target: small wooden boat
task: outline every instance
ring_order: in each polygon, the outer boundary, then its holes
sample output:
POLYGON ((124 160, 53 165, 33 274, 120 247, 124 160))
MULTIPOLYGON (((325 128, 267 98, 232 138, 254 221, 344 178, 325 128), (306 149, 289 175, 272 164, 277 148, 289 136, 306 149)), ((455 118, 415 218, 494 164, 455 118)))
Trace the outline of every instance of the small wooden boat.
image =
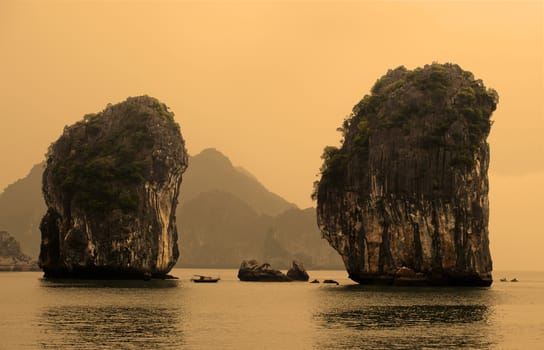
POLYGON ((199 283, 215 283, 219 281, 220 279, 219 277, 215 278, 214 277, 198 275, 194 275, 193 279, 192 277, 191 280, 192 282, 199 283))
POLYGON ((507 279, 506 278, 502 278, 501 277, 500 282, 507 282, 507 279))
POLYGON ((512 280, 511 278, 511 282, 518 282, 517 278, 513 278, 512 280))

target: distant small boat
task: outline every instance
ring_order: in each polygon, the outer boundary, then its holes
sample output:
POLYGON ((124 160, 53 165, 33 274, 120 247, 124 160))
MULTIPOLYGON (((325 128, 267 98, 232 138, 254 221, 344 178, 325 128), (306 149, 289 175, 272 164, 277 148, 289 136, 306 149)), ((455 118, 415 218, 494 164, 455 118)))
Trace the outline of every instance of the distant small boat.
POLYGON ((507 282, 507 279, 506 278, 502 278, 501 277, 500 282, 507 282))
POLYGON ((510 281, 513 282, 518 282, 517 278, 514 278, 510 281))
POLYGON ((219 277, 215 278, 214 277, 198 275, 194 275, 193 279, 192 277, 191 280, 192 282, 199 283, 215 283, 219 281, 220 279, 219 277))

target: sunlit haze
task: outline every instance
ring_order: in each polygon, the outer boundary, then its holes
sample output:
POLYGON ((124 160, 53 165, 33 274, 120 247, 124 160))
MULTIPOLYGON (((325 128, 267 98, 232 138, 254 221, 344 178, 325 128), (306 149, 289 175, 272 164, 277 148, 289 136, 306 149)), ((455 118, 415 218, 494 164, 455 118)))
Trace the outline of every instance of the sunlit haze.
POLYGON ((85 114, 102 110, 107 104, 120 102, 131 96, 147 94, 165 102, 176 115, 189 152, 193 155, 208 147, 215 147, 256 176, 268 189, 303 208, 313 205, 310 194, 321 164, 320 156, 325 145, 338 145, 341 136, 336 130, 353 107, 388 69, 403 65, 410 69, 434 62, 455 62, 498 91, 500 100, 489 140, 491 147, 490 190, 490 241, 495 270, 544 270, 544 261, 540 258, 544 243, 540 213, 544 196, 544 115, 543 111, 544 81, 544 7, 541 1, 257 1, 20 1, 2 0, 0 4, 0 151, 1 157, 0 190, 28 173, 33 165, 43 160, 48 146, 60 136, 64 126, 76 122, 85 114))

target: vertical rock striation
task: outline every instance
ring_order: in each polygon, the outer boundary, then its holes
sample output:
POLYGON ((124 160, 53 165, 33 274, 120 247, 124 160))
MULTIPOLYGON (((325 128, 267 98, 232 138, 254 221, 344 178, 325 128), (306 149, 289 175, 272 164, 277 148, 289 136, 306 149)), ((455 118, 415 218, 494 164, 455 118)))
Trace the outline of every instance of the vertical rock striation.
POLYGON ((489 146, 486 141, 491 125, 490 117, 499 99, 494 90, 485 88, 483 82, 454 64, 435 64, 411 71, 401 67, 390 71, 376 82, 370 95, 365 96, 356 106, 341 128, 344 138, 341 148, 329 147, 325 148, 321 179, 316 184, 314 195, 317 199, 318 224, 325 238, 341 255, 350 277, 360 283, 429 284, 464 285, 490 285, 492 266, 488 237, 488 184, 489 146))
POLYGON ((173 120, 173 115, 164 104, 148 96, 128 98, 125 102, 108 106, 101 113, 85 115, 84 120, 65 128, 63 134, 49 149, 43 179, 43 193, 48 209, 41 222, 42 241, 39 263, 47 277, 132 278, 155 276, 165 276, 175 264, 179 256, 175 212, 183 173, 187 166, 187 155, 178 124, 173 120))

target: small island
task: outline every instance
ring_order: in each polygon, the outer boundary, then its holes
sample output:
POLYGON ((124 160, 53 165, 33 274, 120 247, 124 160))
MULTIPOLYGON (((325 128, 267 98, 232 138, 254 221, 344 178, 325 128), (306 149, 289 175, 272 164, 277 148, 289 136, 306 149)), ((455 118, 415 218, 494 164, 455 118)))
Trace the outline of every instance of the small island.
POLYGON ((302 263, 297 261, 292 261, 292 266, 285 274, 279 270, 274 269, 269 263, 260 263, 256 260, 252 259, 253 260, 242 261, 238 273, 238 277, 240 281, 263 282, 280 282, 303 281, 308 281, 309 276, 302 263))
POLYGON ((6 231, 0 231, 0 272, 11 271, 40 271, 36 261, 29 256, 23 253, 21 250, 19 242, 6 231))
POLYGON ((46 277, 64 278, 165 278, 179 257, 175 212, 183 174, 189 162, 180 129, 166 105, 151 96, 132 97, 121 103, 107 106, 102 112, 84 116, 83 120, 65 128, 63 134, 48 150, 42 190, 47 207, 47 211, 41 222, 40 228, 42 235, 39 263, 46 277))
POLYGON ((498 95, 493 89, 489 89, 471 73, 462 69, 457 64, 433 64, 412 70, 400 67, 389 71, 376 82, 367 96, 358 103, 339 129, 343 136, 341 147, 326 147, 322 156, 321 179, 315 183, 314 197, 317 201, 317 221, 324 238, 337 250, 342 257, 350 278, 359 283, 370 283, 416 285, 458 285, 487 286, 492 283, 492 262, 489 249, 488 228, 489 209, 488 194, 489 145, 486 140, 492 124, 490 118, 498 103, 498 95))
POLYGON ((289 277, 279 270, 273 269, 269 263, 264 263, 262 264, 257 261, 253 259, 254 260, 243 260, 241 264, 237 275, 240 281, 253 282, 288 282, 292 281, 289 277))

